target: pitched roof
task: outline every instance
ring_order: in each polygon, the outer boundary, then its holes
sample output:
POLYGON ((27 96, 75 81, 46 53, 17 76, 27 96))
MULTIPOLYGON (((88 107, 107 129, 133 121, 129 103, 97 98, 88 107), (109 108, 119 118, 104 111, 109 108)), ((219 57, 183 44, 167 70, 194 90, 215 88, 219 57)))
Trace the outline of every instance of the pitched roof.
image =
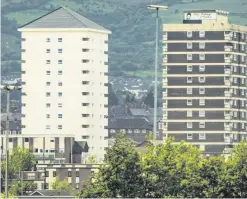
POLYGON ((150 129, 150 125, 149 121, 145 118, 131 118, 124 119, 121 118, 117 119, 109 121, 109 129, 150 129))
POLYGON ((26 28, 24 29, 31 28, 84 28, 93 29, 110 32, 110 31, 101 26, 87 18, 66 7, 61 7, 40 17, 26 24, 19 28, 26 28))
POLYGON ((38 190, 34 191, 34 192, 30 194, 30 196, 34 195, 47 196, 70 196, 66 191, 62 190, 38 190))

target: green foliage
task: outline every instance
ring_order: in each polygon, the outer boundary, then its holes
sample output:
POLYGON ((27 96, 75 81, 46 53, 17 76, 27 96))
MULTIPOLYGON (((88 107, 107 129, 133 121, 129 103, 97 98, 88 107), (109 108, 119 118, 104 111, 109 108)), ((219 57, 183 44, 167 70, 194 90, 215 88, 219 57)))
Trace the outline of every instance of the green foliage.
POLYGON ((9 191, 10 194, 13 195, 19 196, 20 195, 27 195, 31 192, 33 192, 36 188, 37 190, 37 186, 34 182, 30 181, 26 181, 28 182, 24 181, 22 182, 18 180, 19 181, 15 181, 12 183, 11 184, 9 191))
MULTIPOLYGON (((12 179, 14 178, 19 171, 30 171, 34 165, 35 161, 34 160, 34 155, 27 149, 20 147, 13 149, 12 152, 9 156, 9 165, 8 169, 9 173, 9 178, 12 179)), ((6 162, 5 160, 1 162, 1 167, 2 175, 5 176, 5 170, 6 162)))
MULTIPOLYGON (((19 198, 15 195, 8 193, 8 199, 16 199, 19 198)), ((4 198, 3 199, 5 198, 5 193, 0 193, 0 198, 4 198)))
POLYGON ((229 159, 227 159, 223 156, 215 156, 205 157, 200 154, 199 148, 184 143, 174 144, 172 139, 167 139, 165 143, 160 145, 154 145, 155 141, 150 137, 150 141, 146 148, 145 153, 137 152, 135 146, 122 134, 117 140, 113 148, 109 149, 106 155, 105 165, 100 168, 98 172, 94 174, 86 184, 84 189, 79 193, 78 197, 99 197, 103 198, 110 197, 120 197, 159 198, 221 198, 246 197, 247 191, 247 142, 240 143, 234 150, 229 159))
POLYGON ((90 155, 87 160, 87 164, 96 164, 97 163, 96 156, 97 155, 90 155))
POLYGON ((68 184, 68 180, 67 178, 63 180, 59 180, 59 177, 56 177, 53 182, 52 181, 51 188, 54 190, 63 190, 71 194, 73 190, 69 183, 68 184))
POLYGON ((86 183, 85 187, 79 195, 80 198, 97 197, 103 197, 115 198, 119 196, 129 198, 137 197, 141 197, 143 191, 139 185, 142 181, 142 175, 140 161, 140 157, 135 149, 135 145, 131 142, 123 135, 122 135, 116 139, 116 144, 112 148, 108 149, 105 159, 106 165, 100 167, 98 172, 95 173, 90 180, 86 183))

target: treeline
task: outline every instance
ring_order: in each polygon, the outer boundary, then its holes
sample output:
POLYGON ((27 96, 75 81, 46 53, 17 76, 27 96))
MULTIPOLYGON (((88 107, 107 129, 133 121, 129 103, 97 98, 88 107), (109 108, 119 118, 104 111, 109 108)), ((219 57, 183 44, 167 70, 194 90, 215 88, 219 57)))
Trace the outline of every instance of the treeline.
POLYGON ((90 180, 85 185, 85 189, 80 192, 79 198, 114 198, 118 197, 127 198, 247 198, 247 142, 241 142, 227 158, 223 156, 216 156, 204 157, 200 152, 198 148, 191 145, 188 145, 183 142, 179 144, 173 144, 170 138, 164 144, 157 146, 150 143, 144 150, 144 152, 137 151, 136 146, 123 136, 116 139, 116 144, 106 152, 105 166, 100 167, 98 171, 92 175, 90 180))

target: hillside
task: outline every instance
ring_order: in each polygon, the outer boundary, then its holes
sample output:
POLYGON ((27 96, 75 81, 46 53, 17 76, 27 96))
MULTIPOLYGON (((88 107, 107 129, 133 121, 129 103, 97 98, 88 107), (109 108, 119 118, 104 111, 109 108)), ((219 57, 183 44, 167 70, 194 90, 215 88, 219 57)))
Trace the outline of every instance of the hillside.
POLYGON ((66 6, 84 15, 112 31, 109 44, 109 58, 110 74, 117 75, 121 75, 123 71, 129 75, 132 71, 136 71, 136 75, 143 76, 147 76, 151 75, 150 70, 153 66, 154 58, 155 14, 151 11, 146 9, 146 5, 151 3, 155 4, 168 5, 170 10, 161 13, 161 19, 163 23, 167 23, 182 22, 182 9, 222 9, 230 12, 230 22, 246 25, 247 13, 247 0, 155 0, 94 0, 2 0, 2 53, 1 57, 2 61, 2 75, 13 73, 20 73, 20 33, 16 31, 18 27, 60 6, 66 6))

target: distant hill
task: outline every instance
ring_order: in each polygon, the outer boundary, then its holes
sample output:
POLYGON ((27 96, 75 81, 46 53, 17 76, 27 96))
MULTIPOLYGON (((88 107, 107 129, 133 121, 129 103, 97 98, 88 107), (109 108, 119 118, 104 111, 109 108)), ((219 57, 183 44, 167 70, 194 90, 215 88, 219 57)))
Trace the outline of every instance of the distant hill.
POLYGON ((225 10, 230 12, 230 22, 244 25, 247 24, 247 0, 152 0, 63 0, 2 0, 2 53, 1 57, 2 61, 2 75, 13 73, 20 74, 20 34, 16 28, 60 6, 66 6, 82 14, 107 28, 112 31, 109 44, 109 58, 110 74, 117 75, 122 75, 123 71, 128 74, 135 70, 135 75, 144 76, 152 75, 149 71, 154 66, 154 47, 155 25, 155 14, 151 11, 146 9, 146 5, 151 3, 154 4, 168 5, 170 10, 161 13, 161 18, 163 23, 167 23, 182 22, 182 9, 218 9, 225 10))

